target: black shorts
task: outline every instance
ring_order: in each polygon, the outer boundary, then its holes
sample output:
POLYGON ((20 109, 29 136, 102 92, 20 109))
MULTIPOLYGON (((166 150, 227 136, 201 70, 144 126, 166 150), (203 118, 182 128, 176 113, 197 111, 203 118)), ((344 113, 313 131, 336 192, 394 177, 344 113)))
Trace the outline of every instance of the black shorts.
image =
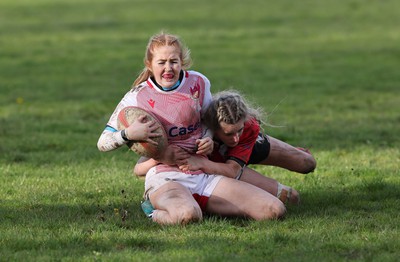
POLYGON ((261 133, 259 133, 259 134, 253 148, 248 164, 257 164, 264 160, 269 156, 270 150, 270 143, 267 135, 265 135, 261 133))

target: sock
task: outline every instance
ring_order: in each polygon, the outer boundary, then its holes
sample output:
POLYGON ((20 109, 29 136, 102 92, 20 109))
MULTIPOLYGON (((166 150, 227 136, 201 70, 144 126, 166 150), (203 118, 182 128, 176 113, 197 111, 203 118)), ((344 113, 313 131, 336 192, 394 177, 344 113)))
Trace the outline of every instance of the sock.
POLYGON ((289 202, 291 196, 292 188, 282 184, 278 183, 277 198, 281 200, 285 204, 289 202))

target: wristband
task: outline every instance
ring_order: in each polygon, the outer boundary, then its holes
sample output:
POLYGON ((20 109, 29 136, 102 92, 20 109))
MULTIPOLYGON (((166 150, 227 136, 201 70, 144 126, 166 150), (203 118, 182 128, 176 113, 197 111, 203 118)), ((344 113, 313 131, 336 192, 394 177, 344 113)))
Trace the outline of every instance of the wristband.
POLYGON ((126 135, 125 130, 124 128, 121 132, 121 137, 122 137, 124 141, 129 141, 129 140, 126 135))
POLYGON ((246 166, 247 165, 243 165, 239 171, 237 176, 235 178, 236 180, 240 180, 241 177, 243 173, 244 169, 246 166))

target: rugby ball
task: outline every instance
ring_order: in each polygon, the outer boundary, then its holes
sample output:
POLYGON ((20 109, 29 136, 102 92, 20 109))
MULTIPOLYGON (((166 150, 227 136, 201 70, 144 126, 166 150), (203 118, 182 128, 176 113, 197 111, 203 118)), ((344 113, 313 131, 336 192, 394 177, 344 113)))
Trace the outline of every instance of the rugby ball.
POLYGON ((139 116, 144 115, 146 116, 144 120, 146 122, 154 120, 159 127, 154 131, 157 133, 161 133, 162 135, 158 137, 155 137, 152 139, 158 143, 158 146, 144 141, 129 141, 127 144, 130 149, 140 155, 152 158, 157 158, 162 151, 166 150, 168 143, 167 135, 160 121, 150 112, 148 112, 138 107, 133 106, 129 106, 122 109, 118 115, 118 122, 117 120, 118 129, 121 130, 126 128, 136 120, 139 116))

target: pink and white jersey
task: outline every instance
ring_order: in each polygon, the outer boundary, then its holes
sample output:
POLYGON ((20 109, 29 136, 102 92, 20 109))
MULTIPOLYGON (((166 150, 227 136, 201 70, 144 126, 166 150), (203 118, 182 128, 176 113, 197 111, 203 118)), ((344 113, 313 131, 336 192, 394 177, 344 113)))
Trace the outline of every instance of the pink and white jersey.
POLYGON ((191 153, 196 152, 196 139, 201 138, 203 134, 201 124, 201 115, 211 100, 210 83, 208 79, 200 73, 193 71, 186 71, 179 87, 172 91, 161 91, 150 78, 146 81, 142 83, 136 88, 128 92, 121 101, 112 115, 107 125, 117 129, 117 116, 122 109, 128 106, 136 106, 154 114, 162 124, 168 136, 169 143, 177 145, 191 153))

